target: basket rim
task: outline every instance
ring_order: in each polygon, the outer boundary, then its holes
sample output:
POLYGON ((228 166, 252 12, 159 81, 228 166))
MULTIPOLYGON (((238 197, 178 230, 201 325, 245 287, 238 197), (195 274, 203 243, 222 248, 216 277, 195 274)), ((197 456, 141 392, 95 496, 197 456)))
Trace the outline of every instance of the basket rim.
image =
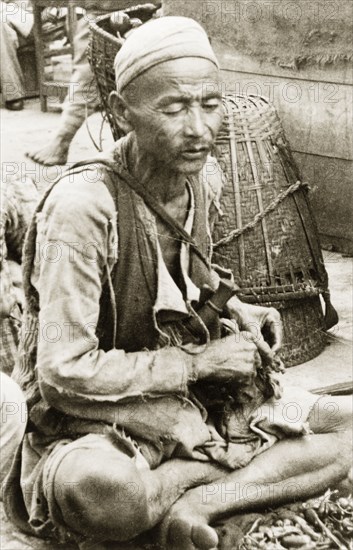
POLYGON ((89 22, 89 26, 93 36, 95 35, 108 41, 115 46, 119 48, 121 47, 121 43, 119 41, 117 37, 101 28, 98 23, 109 19, 111 14, 109 13, 97 17, 89 22))
POLYGON ((247 300, 252 300, 264 302, 265 301, 285 301, 302 299, 306 299, 318 296, 324 292, 324 288, 320 285, 313 285, 307 282, 308 283, 302 283, 273 286, 266 286, 240 287, 236 292, 237 296, 247 300))
MULTIPOLYGON (((129 6, 125 8, 118 10, 114 10, 106 14, 103 14, 89 21, 89 26, 91 31, 93 35, 97 35, 101 38, 107 39, 109 42, 120 49, 121 43, 117 37, 101 28, 99 24, 103 21, 107 20, 112 16, 110 15, 116 11, 123 12, 129 15, 130 13, 133 14, 139 10, 144 4, 136 4, 138 5, 129 6)), ((160 5, 155 4, 155 11, 159 9, 160 5)), ((143 25, 146 21, 143 21, 143 25)))

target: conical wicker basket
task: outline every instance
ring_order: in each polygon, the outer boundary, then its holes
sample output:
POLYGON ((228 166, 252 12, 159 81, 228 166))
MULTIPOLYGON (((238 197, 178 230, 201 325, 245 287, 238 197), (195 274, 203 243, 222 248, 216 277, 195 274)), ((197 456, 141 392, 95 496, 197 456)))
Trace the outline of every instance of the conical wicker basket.
MULTIPOLYGON (((214 261, 231 269, 240 288, 239 295, 243 301, 274 307, 281 312, 284 330, 284 342, 282 357, 287 367, 304 362, 316 356, 323 350, 326 340, 325 330, 337 322, 337 315, 330 303, 327 274, 325 269, 316 226, 307 195, 307 186, 302 182, 275 109, 265 98, 254 96, 225 96, 224 101, 225 116, 223 126, 218 136, 215 153, 226 175, 226 181, 221 204, 223 215, 214 228, 214 261), (320 296, 324 297, 326 304, 326 315, 324 319, 320 296)), ((108 100, 109 93, 115 88, 114 58, 122 43, 109 32, 109 20, 107 16, 103 16, 92 22, 89 56, 95 74, 103 105, 115 139, 122 135, 110 111, 108 100)))
POLYGON ((243 301, 271 306, 280 310, 284 327, 284 345, 282 353, 286 366, 291 366, 307 361, 320 353, 326 344, 325 329, 337 321, 337 317, 329 302, 328 281, 322 255, 315 221, 308 198, 308 187, 302 181, 284 134, 281 123, 274 108, 265 98, 256 96, 226 96, 223 101, 225 114, 223 126, 217 138, 216 155, 227 177, 221 204, 223 215, 216 225, 214 232, 214 261, 231 269, 241 289, 239 295, 243 301), (328 306, 328 315, 324 318, 319 294, 324 296, 328 306))

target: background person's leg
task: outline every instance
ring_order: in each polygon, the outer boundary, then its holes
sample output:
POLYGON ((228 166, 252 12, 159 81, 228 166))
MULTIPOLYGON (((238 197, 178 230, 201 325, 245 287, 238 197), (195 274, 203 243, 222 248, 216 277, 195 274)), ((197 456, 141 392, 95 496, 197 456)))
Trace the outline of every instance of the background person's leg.
POLYGON ((63 109, 58 128, 50 143, 41 149, 28 152, 28 156, 37 162, 45 165, 66 164, 68 153, 70 145, 76 133, 83 123, 86 117, 93 113, 98 104, 98 92, 93 74, 87 58, 86 50, 88 45, 89 37, 89 27, 87 17, 82 17, 77 24, 77 31, 74 40, 74 47, 75 55, 73 63, 73 69, 70 82, 69 91, 63 105, 63 109))
POLYGON ((33 25, 33 15, 25 11, 21 10, 21 5, 7 4, 1 1, 0 6, 0 47, 1 53, 0 76, 0 81, 2 93, 4 97, 6 107, 10 108, 16 108, 16 103, 25 96, 22 70, 19 63, 17 55, 17 49, 19 45, 18 33, 25 38, 29 35, 33 25))
POLYGON ((17 57, 18 39, 16 31, 8 24, 2 21, 0 23, 0 45, 1 55, 0 74, 1 90, 6 103, 14 101, 23 98, 24 94, 24 85, 22 71, 17 57))

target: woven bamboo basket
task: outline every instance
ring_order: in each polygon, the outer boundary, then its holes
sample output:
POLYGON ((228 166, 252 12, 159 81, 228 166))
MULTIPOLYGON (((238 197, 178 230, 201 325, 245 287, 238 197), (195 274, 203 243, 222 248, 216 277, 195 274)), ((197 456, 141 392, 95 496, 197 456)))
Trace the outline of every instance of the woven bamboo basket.
POLYGON ((224 214, 215 226, 214 235, 214 261, 231 269, 240 287, 239 296, 243 301, 275 307, 281 312, 284 331, 284 343, 282 354, 286 366, 291 366, 307 361, 320 353, 326 344, 325 330, 337 322, 337 315, 330 303, 328 280, 321 251, 315 219, 311 210, 308 195, 308 186, 302 181, 284 134, 281 123, 273 106, 262 96, 224 96, 224 122, 216 142, 216 155, 227 178, 220 205, 224 214), (327 315, 323 314, 320 294, 325 298, 327 315))
MULTIPOLYGON (((287 367, 302 363, 318 355, 324 348, 326 341, 325 330, 337 323, 337 315, 330 303, 328 280, 319 243, 317 229, 308 198, 307 187, 301 180, 276 111, 265 98, 254 96, 226 96, 223 101, 225 114, 223 126, 217 138, 215 153, 227 178, 221 202, 223 213, 214 228, 214 261, 232 270, 240 288, 239 297, 246 302, 275 307, 281 312, 284 334, 282 357, 287 367), (320 294, 326 302, 326 314, 324 317, 320 294)), ((115 139, 119 139, 122 134, 109 109, 108 100, 109 93, 115 88, 114 59, 122 44, 109 32, 109 17, 103 16, 92 22, 89 56, 95 74, 103 105, 115 139)), ((126 12, 133 13, 136 8, 131 8, 126 12)))
MULTIPOLYGON (((110 92, 116 88, 115 84, 114 61, 116 55, 121 47, 122 43, 112 31, 109 13, 90 21, 90 30, 91 32, 88 50, 88 57, 95 76, 100 95, 102 108, 106 115, 112 131, 115 140, 119 139, 123 134, 111 113, 108 101, 110 92)), ((152 12, 146 13, 143 9, 143 3, 123 10, 131 18, 138 18, 144 23, 152 16, 152 12)), ((156 12, 159 6, 156 5, 156 12)))

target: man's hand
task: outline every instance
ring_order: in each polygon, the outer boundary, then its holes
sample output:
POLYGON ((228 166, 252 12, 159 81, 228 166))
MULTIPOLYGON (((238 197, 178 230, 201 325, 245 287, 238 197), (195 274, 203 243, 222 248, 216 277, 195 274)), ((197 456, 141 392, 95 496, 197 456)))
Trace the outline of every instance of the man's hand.
POLYGON ((237 321, 240 330, 247 331, 252 334, 260 354, 264 358, 268 361, 273 361, 276 355, 280 349, 282 344, 282 324, 279 312, 274 308, 270 308, 244 303, 234 296, 227 304, 231 317, 237 321))
POLYGON ((212 342, 204 351, 194 356, 194 367, 196 374, 198 380, 208 379, 223 382, 235 381, 241 383, 250 383, 256 375, 257 368, 261 365, 261 360, 256 346, 253 342, 254 339, 252 334, 247 332, 242 332, 212 342))

